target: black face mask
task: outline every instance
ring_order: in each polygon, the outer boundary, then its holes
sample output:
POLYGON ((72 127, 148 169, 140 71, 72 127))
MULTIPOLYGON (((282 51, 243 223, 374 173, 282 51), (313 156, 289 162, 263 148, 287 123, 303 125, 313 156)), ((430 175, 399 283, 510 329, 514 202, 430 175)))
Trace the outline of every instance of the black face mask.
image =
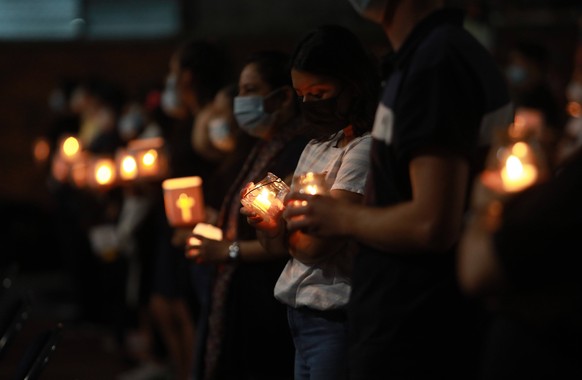
POLYGON ((320 139, 326 139, 346 127, 350 124, 348 110, 344 109, 338 105, 338 96, 330 98, 317 101, 304 102, 300 103, 301 111, 303 116, 305 133, 311 138, 320 139))

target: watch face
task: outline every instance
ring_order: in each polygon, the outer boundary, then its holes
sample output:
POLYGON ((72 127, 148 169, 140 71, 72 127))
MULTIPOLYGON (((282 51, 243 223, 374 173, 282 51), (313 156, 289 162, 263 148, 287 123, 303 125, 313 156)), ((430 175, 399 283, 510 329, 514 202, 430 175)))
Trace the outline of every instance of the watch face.
POLYGON ((229 257, 233 260, 237 259, 239 255, 240 248, 237 242, 233 242, 229 247, 229 257))

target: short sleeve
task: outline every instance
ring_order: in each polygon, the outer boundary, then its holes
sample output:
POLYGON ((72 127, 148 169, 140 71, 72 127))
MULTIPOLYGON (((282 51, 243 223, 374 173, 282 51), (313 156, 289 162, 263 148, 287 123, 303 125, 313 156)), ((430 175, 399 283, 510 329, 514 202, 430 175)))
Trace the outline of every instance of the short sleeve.
POLYGON ((364 194, 365 185, 367 176, 370 166, 370 150, 372 141, 372 137, 368 134, 353 141, 348 147, 342 159, 341 165, 339 169, 335 180, 331 188, 333 190, 344 190, 360 194, 364 194))

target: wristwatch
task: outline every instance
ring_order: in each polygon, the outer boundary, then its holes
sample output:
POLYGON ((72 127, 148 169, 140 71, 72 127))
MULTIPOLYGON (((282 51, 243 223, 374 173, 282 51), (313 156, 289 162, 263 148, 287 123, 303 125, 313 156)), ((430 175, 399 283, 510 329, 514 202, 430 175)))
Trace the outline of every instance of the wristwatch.
POLYGON ((240 252, 240 247, 239 242, 235 241, 230 244, 228 254, 231 261, 235 261, 239 258, 240 252))

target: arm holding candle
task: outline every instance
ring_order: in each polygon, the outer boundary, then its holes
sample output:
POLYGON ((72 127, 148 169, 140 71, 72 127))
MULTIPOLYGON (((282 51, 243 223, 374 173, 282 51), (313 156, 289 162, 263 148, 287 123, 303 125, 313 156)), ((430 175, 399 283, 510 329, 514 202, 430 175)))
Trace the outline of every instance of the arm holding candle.
POLYGON ((467 161, 459 156, 436 150, 425 150, 414 155, 409 164, 409 169, 412 191, 412 199, 395 205, 384 207, 368 207, 349 202, 344 202, 329 197, 313 196, 297 193, 289 194, 290 198, 310 201, 304 206, 287 208, 283 214, 288 223, 289 231, 302 230, 317 236, 338 236, 351 237, 361 242, 385 251, 402 251, 441 252, 451 247, 460 234, 463 216, 469 169, 467 161))

